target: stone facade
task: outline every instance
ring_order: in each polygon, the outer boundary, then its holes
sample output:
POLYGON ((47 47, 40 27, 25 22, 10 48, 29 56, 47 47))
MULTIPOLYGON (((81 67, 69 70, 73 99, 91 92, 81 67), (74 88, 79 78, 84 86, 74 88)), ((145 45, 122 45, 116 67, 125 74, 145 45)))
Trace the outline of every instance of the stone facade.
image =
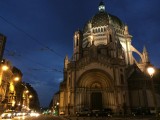
POLYGON ((7 109, 13 109, 16 105, 17 104, 16 101, 20 99, 17 95, 16 95, 18 91, 16 91, 16 85, 18 81, 19 83, 22 79, 22 75, 21 71, 17 68, 13 66, 12 65, 9 60, 3 59, 0 64, 0 69, 1 67, 0 72, 0 112, 1 112, 7 109), (8 68, 7 69, 3 69, 4 66, 8 68), (16 79, 17 77, 17 81, 16 79))

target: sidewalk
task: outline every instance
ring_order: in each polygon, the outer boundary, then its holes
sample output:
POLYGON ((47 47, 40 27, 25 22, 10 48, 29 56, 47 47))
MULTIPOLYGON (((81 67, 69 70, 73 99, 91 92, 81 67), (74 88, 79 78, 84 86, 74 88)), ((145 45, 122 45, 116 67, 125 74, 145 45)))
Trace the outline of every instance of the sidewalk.
POLYGON ((160 118, 157 118, 157 119, 153 117, 148 118, 142 117, 137 118, 133 117, 64 117, 65 120, 160 120, 160 118))

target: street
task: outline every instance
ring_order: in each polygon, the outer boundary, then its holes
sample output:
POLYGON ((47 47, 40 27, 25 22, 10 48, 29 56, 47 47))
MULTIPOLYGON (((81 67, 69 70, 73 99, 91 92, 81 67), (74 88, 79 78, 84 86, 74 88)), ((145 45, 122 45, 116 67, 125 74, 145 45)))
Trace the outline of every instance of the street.
POLYGON ((37 117, 24 116, 22 117, 15 117, 11 119, 1 119, 4 120, 160 120, 158 117, 158 119, 151 117, 63 117, 48 115, 41 115, 37 117))
POLYGON ((43 115, 41 115, 37 117, 24 116, 22 117, 15 117, 11 119, 1 119, 4 120, 67 120, 61 117, 52 116, 48 115, 47 116, 43 115))
POLYGON ((140 117, 70 117, 65 119, 68 120, 160 120, 159 118, 157 119, 153 117, 142 117, 138 116, 140 117))

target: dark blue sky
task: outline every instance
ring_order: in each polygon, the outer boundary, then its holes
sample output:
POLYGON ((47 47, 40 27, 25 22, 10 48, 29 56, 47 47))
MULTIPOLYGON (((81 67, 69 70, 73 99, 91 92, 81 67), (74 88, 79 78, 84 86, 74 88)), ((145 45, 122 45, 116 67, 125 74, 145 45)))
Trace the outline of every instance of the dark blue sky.
MULTIPOLYGON (((57 91, 59 87, 59 83, 63 80, 63 61, 66 54, 70 57, 72 56, 73 46, 72 47, 73 37, 74 31, 78 29, 82 29, 85 23, 95 15, 98 11, 98 7, 100 0, 22 0, 0 0, 0 33, 4 34, 7 38, 6 48, 5 52, 4 57, 12 62, 12 65, 18 67, 23 73, 23 81, 30 83, 36 90, 39 96, 40 102, 42 106, 48 106, 52 96, 57 91)), ((106 7, 106 11, 118 17, 125 23, 129 26, 129 31, 132 36, 133 34, 132 44, 140 51, 142 51, 144 44, 149 52, 150 60, 156 67, 160 67, 160 36, 159 38, 160 30, 160 1, 158 0, 104 0, 106 7)))

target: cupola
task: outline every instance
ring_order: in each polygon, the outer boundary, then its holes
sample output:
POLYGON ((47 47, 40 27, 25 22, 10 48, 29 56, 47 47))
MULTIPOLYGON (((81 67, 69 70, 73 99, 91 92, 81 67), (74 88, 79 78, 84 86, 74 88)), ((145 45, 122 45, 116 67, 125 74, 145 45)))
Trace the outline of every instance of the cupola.
POLYGON ((101 1, 98 8, 99 10, 99 12, 105 12, 105 6, 103 2, 104 1, 101 1))

